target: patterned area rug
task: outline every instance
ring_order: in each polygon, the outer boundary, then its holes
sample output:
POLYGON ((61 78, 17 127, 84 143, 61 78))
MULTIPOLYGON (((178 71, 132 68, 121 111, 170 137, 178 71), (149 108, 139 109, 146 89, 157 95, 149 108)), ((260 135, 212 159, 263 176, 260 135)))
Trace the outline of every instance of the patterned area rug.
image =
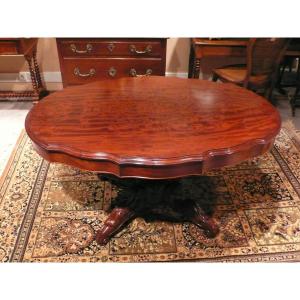
MULTIPOLYGON (((296 132, 283 128, 272 151, 260 157, 236 166, 205 174, 215 185, 216 202, 214 206, 214 215, 220 226, 222 232, 214 239, 209 239, 204 236, 202 230, 189 223, 146 222, 140 217, 125 228, 106 246, 98 246, 94 240, 95 231, 99 228, 107 215, 104 211, 118 192, 115 187, 106 182, 100 182, 95 174, 86 172, 59 164, 50 164, 35 153, 26 134, 22 135, 1 180, 0 195, 0 262, 127 262, 170 261, 225 261, 230 262, 283 261, 298 261, 300 257, 300 143, 296 132)), ((189 178, 197 183, 197 177, 189 178)))

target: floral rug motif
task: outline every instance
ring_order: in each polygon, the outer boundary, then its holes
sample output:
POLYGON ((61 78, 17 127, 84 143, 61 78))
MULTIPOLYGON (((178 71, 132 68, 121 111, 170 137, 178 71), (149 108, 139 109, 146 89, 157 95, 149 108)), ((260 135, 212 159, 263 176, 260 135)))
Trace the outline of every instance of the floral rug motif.
POLYGON ((105 246, 100 246, 94 241, 95 233, 101 226, 107 215, 105 211, 109 208, 111 200, 117 195, 118 189, 107 182, 101 182, 95 174, 59 164, 50 164, 44 160, 34 151, 26 134, 22 135, 1 180, 0 187, 0 261, 5 262, 121 262, 186 261, 260 262, 281 261, 300 261, 300 152, 299 133, 283 127, 272 150, 264 155, 232 167, 228 167, 205 174, 215 185, 216 198, 213 209, 215 218, 220 226, 220 234, 214 239, 206 238, 201 229, 190 223, 173 223, 165 221, 146 222, 142 217, 136 219, 121 231, 105 246))

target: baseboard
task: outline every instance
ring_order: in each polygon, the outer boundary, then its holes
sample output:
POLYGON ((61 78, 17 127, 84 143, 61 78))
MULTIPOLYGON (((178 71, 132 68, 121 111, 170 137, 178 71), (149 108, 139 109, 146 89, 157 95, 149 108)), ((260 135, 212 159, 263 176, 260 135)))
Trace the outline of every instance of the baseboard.
POLYGON ((175 77, 182 78, 186 78, 188 77, 188 73, 186 72, 166 72, 166 76, 169 77, 175 77))
MULTIPOLYGON (((31 79, 30 74, 29 72, 20 72, 18 73, 0 73, 0 83, 31 83, 31 79)), ((43 79, 44 82, 49 83, 61 83, 62 81, 61 73, 59 72, 43 72, 41 75, 43 79)), ((166 72, 166 76, 171 77, 187 78, 189 73, 185 72, 166 72)))

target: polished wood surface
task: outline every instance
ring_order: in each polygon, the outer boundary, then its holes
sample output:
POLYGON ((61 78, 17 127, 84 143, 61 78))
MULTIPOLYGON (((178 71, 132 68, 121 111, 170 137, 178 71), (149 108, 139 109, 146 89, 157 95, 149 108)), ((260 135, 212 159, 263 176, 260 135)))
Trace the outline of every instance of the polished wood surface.
POLYGON ((149 60, 146 58, 130 58, 116 61, 112 58, 100 60, 93 61, 92 63, 88 60, 81 60, 77 58, 65 61, 64 66, 65 73, 64 77, 68 83, 68 85, 77 85, 97 80, 106 79, 116 79, 121 77, 132 76, 135 74, 140 75, 164 75, 161 65, 161 60, 156 58, 149 60), (79 74, 75 74, 73 70, 78 70, 79 74))
POLYGON ((38 38, 0 38, 0 56, 20 55, 24 55, 26 61, 27 61, 30 73, 33 89, 33 91, 16 92, 12 91, 0 91, 0 99, 9 100, 9 99, 24 100, 33 100, 35 101, 40 99, 44 96, 48 94, 43 84, 41 77, 39 68, 36 57, 38 38))
POLYGON ((280 118, 278 112, 263 98, 249 91, 231 84, 222 84, 192 79, 184 79, 153 76, 147 77, 100 81, 81 86, 70 87, 46 97, 31 110, 26 119, 26 130, 36 149, 45 159, 55 162, 61 162, 84 169, 105 173, 110 173, 120 177, 135 177, 155 179, 175 178, 202 173, 211 169, 238 163, 246 159, 262 154, 271 147, 280 128, 280 118))
POLYGON ((70 38, 57 38, 57 44, 63 84, 64 87, 82 84, 104 79, 114 79, 122 77, 131 77, 147 75, 165 75, 166 61, 166 38, 70 38))

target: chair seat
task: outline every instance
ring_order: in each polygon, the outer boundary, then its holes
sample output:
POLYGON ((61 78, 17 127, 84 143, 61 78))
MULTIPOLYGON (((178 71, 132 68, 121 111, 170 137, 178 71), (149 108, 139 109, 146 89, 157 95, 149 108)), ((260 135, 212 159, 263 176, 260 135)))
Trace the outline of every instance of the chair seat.
MULTIPOLYGON (((229 66, 229 67, 220 68, 213 71, 218 77, 220 79, 223 81, 230 82, 235 84, 242 85, 246 77, 247 71, 246 67, 233 66, 229 66)), ((250 76, 249 80, 249 84, 253 86, 258 87, 262 86, 267 83, 268 79, 268 75, 259 75, 255 76, 250 76)))

